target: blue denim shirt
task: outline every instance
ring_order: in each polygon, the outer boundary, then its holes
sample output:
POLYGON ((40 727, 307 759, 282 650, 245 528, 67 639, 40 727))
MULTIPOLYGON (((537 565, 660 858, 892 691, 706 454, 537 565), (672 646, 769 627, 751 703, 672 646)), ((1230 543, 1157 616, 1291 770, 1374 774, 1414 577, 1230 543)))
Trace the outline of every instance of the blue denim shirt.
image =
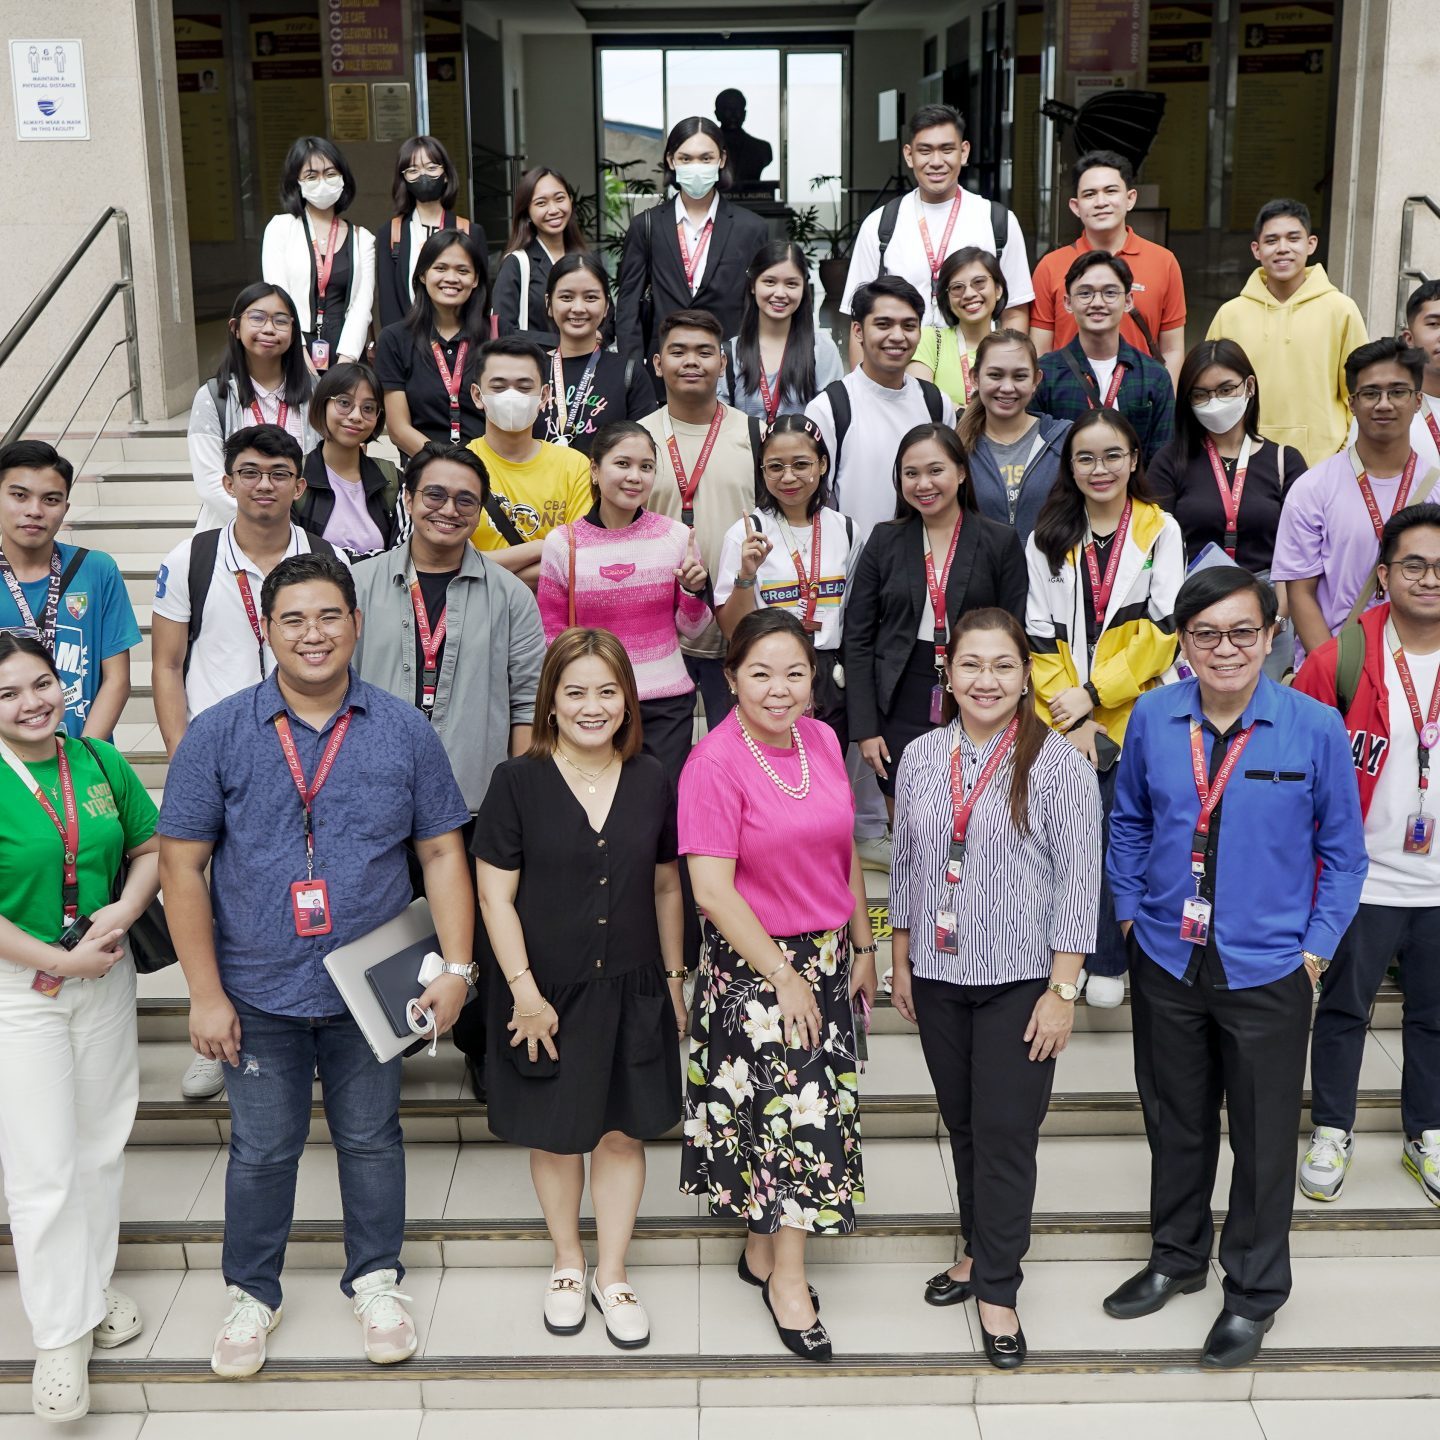
POLYGON ((271 1014, 313 1018, 341 1013, 345 1006, 323 966, 324 956, 397 916, 413 899, 405 843, 459 830, 470 818, 439 737, 416 707, 358 679, 352 670, 347 698, 337 715, 318 732, 295 715, 280 693, 276 675, 207 709, 191 723, 170 766, 157 832, 175 839, 214 842, 210 883, 220 977, 227 995, 271 1014), (329 935, 302 939, 295 932, 290 885, 306 875, 303 809, 273 722, 280 713, 287 713, 307 784, 312 782, 335 719, 348 707, 356 712, 328 778, 311 807, 315 822, 315 874, 327 880, 333 928, 329 935))
MULTIPOLYGON (((1230 989, 1270 984, 1299 968, 1302 949, 1329 958, 1357 910, 1368 863, 1349 739, 1337 711, 1262 677, 1240 723, 1256 726, 1220 804, 1213 933, 1230 989)), ((1200 948, 1179 937, 1183 902, 1195 893, 1190 850, 1200 807, 1191 761, 1190 724, 1202 720, 1198 682, 1191 679, 1140 695, 1130 718, 1118 774, 1107 863, 1118 921, 1132 920, 1141 950, 1175 977, 1184 979, 1200 948)))

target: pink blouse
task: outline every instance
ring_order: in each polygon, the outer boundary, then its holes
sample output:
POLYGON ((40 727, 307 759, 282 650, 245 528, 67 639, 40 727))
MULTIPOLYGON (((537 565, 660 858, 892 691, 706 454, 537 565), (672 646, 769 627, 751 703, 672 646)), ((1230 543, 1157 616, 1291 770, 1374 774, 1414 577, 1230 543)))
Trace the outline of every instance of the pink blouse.
MULTIPOLYGON (((733 711, 694 748, 682 772, 679 785, 679 848, 682 853, 735 859, 735 888, 772 937, 787 937, 837 928, 848 922, 856 907, 849 883, 853 847, 854 799, 834 730, 819 721, 802 717, 797 724, 810 768, 810 792, 803 801, 787 795, 773 782, 750 752, 742 735, 737 711, 733 711)), ((797 753, 757 743, 775 770, 788 785, 800 784, 800 765, 797 753)))

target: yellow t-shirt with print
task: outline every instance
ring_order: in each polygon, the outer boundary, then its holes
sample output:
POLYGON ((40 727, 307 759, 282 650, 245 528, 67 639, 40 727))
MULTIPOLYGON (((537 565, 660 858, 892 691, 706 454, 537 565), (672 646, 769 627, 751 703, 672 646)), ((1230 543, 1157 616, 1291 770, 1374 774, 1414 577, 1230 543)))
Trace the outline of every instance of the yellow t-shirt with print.
MULTIPOLYGON (((491 491, 518 532, 523 543, 543 540, 552 530, 585 517, 592 507, 589 460, 580 450, 541 441, 537 456, 520 464, 497 456, 482 436, 470 441, 468 448, 480 458, 489 474, 491 491)), ((511 544, 496 528, 488 513, 483 510, 471 542, 482 551, 507 549, 511 544)))

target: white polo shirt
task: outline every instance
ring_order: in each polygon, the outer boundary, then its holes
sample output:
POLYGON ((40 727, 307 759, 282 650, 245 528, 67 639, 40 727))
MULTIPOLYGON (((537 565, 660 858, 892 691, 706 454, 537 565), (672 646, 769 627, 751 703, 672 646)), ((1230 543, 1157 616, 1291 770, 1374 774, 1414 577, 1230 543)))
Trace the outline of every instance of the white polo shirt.
MULTIPOLYGON (((944 323, 933 300, 930 267, 919 226, 921 203, 918 190, 912 190, 902 199, 893 235, 885 253, 885 272, 909 280, 927 303, 924 325, 942 327, 944 323)), ((995 253, 990 200, 962 188, 958 192, 962 204, 942 259, 961 248, 973 246, 995 253)), ((1007 288, 1006 307, 1030 303, 1035 298, 1025 239, 1013 212, 1007 212, 1006 241, 998 257, 1007 288)), ((849 315, 855 289, 876 278, 879 272, 879 229, 883 206, 868 214, 857 235, 840 310, 849 315)), ((927 231, 937 254, 953 204, 947 200, 939 205, 923 205, 927 231)))
MULTIPOLYGON (((247 574, 258 617, 264 575, 235 542, 233 520, 220 533, 210 587, 205 598, 200 631, 192 648, 186 680, 187 720, 192 718, 220 701, 265 679, 276 665, 270 647, 258 645, 249 621, 236 576, 242 569, 247 574)), ((158 570, 153 613, 188 627, 191 615, 189 576, 191 549, 197 537, 188 538, 173 549, 158 570)), ((312 552, 308 533, 293 524, 286 557, 312 552)), ((348 566, 348 559, 337 549, 337 557, 348 566)))

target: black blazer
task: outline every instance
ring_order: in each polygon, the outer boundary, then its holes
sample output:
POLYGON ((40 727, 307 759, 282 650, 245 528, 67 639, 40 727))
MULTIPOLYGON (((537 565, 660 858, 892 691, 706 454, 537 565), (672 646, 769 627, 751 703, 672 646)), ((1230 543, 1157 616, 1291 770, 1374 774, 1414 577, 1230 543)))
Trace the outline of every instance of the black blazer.
POLYGON ((660 321, 676 309, 705 308, 717 317, 726 336, 738 334, 745 291, 745 274, 755 255, 769 240, 768 227, 755 214, 722 198, 718 204, 699 289, 692 297, 685 276, 676 230, 673 198, 637 215, 626 233, 620 267, 616 311, 617 347, 622 355, 638 356, 648 364, 660 321), (653 316, 648 334, 642 326, 641 303, 648 282, 652 294, 653 316))
MULTIPOLYGON (((881 713, 888 713, 917 641, 917 630, 924 606, 926 585, 922 521, 916 516, 905 521, 879 524, 872 532, 859 559, 845 604, 843 638, 849 732, 856 741, 881 735, 881 713)), ((1024 553, 1014 530, 974 511, 966 511, 946 586, 947 618, 951 625, 966 611, 998 605, 1024 624, 1028 583, 1024 553)))
MULTIPOLYGON (((405 517, 399 501, 400 477, 394 465, 387 461, 378 461, 362 455, 360 465, 367 512, 381 533, 385 551, 393 548, 405 538, 405 517)), ((335 509, 335 495, 329 480, 321 446, 317 445, 305 458, 302 471, 307 487, 292 508, 292 518, 295 524, 310 534, 321 537, 335 509)))
MULTIPOLYGON (((379 298, 380 328, 399 322, 409 314, 410 304, 406 299, 409 280, 419 253, 411 254, 412 233, 409 214, 401 217, 399 239, 391 250, 392 219, 377 236, 376 266, 379 298)), ((488 249, 484 228, 471 220, 469 233, 477 241, 488 268, 488 249)), ((456 214, 447 210, 443 215, 443 228, 456 228, 456 214)))

